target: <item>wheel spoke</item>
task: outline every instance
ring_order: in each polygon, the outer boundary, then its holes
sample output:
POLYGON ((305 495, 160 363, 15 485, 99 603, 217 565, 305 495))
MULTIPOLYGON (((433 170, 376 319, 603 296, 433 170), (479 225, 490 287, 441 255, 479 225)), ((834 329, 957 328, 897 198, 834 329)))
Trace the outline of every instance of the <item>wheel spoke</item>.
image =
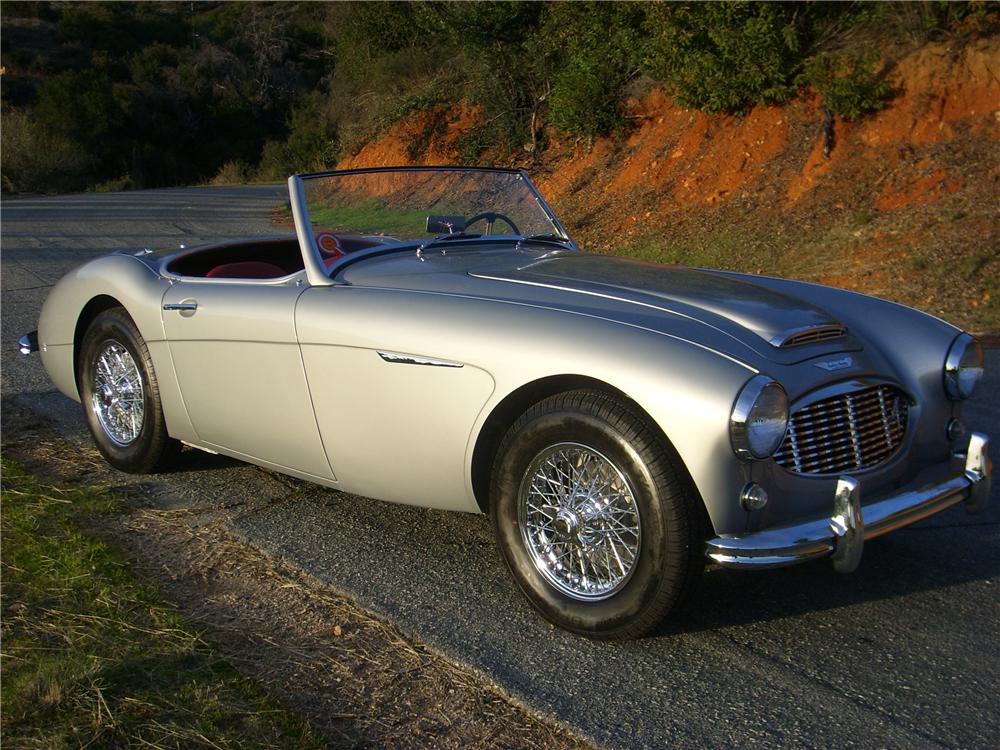
POLYGON ((91 397, 91 406, 105 434, 117 445, 127 446, 137 439, 142 430, 144 415, 144 397, 141 374, 136 363, 128 349, 116 341, 107 341, 95 360, 93 374, 94 392, 91 397))
POLYGON ((608 458, 593 448, 575 443, 561 443, 544 450, 530 463, 521 485, 518 507, 522 539, 538 570, 556 588, 574 598, 585 600, 598 600, 613 595, 628 582, 638 558, 641 540, 640 520, 635 495, 621 470, 608 458))

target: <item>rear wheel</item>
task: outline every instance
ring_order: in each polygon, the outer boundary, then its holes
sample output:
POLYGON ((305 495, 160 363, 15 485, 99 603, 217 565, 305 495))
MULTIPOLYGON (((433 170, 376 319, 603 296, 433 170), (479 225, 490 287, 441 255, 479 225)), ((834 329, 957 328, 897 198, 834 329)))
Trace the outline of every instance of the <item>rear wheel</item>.
POLYGON ((670 456, 638 411, 625 400, 594 391, 574 391, 550 397, 532 407, 507 432, 494 463, 491 490, 491 511, 501 552, 519 587, 543 616, 563 628, 595 638, 619 639, 639 637, 657 625, 692 589, 703 567, 703 525, 700 504, 675 456, 670 456))
POLYGON ((109 463, 116 468, 131 473, 150 473, 166 468, 179 452, 180 444, 168 436, 151 359, 144 341, 133 321, 123 308, 117 307, 104 311, 93 320, 84 334, 79 355, 79 389, 85 418, 98 449, 109 463))

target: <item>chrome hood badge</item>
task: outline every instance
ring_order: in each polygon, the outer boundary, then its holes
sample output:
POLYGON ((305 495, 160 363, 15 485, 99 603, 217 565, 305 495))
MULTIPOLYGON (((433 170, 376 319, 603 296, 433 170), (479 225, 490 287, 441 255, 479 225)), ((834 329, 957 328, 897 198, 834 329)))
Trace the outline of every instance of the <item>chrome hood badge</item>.
POLYGON ((815 366, 830 372, 836 371, 848 368, 853 365, 853 358, 850 356, 846 356, 839 359, 814 363, 815 366))

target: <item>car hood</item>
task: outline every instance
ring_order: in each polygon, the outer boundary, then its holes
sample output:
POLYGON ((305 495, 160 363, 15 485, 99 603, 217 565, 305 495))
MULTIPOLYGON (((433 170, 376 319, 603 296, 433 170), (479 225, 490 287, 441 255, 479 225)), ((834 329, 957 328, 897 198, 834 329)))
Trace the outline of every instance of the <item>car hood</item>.
POLYGON ((488 297, 584 312, 692 339, 749 362, 757 357, 788 364, 831 352, 860 349, 860 343, 851 335, 815 344, 783 348, 774 344, 792 331, 840 325, 835 315, 805 298, 811 286, 801 284, 802 295, 777 291, 747 276, 570 251, 506 252, 451 253, 426 256, 419 262, 409 255, 374 260, 355 265, 343 278, 347 283, 421 289, 488 297))
POLYGON ((605 256, 574 254, 545 259, 513 270, 498 270, 496 277, 523 282, 552 285, 579 292, 614 296, 626 303, 662 306, 674 312, 722 317, 755 334, 766 342, 780 340, 791 330, 836 325, 837 321, 831 314, 801 298, 777 292, 754 283, 750 278, 736 278, 714 271, 656 264, 605 256))

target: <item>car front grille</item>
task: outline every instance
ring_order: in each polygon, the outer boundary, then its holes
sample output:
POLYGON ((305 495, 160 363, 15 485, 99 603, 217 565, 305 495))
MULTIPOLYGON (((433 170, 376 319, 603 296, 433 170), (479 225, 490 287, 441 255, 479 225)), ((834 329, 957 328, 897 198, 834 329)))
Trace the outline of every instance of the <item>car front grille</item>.
POLYGON ((888 460, 904 441, 908 417, 908 399, 897 387, 886 384, 863 387, 815 401, 795 412, 791 417, 785 438, 774 457, 777 463, 792 472, 811 475, 849 473, 872 468, 888 460))

